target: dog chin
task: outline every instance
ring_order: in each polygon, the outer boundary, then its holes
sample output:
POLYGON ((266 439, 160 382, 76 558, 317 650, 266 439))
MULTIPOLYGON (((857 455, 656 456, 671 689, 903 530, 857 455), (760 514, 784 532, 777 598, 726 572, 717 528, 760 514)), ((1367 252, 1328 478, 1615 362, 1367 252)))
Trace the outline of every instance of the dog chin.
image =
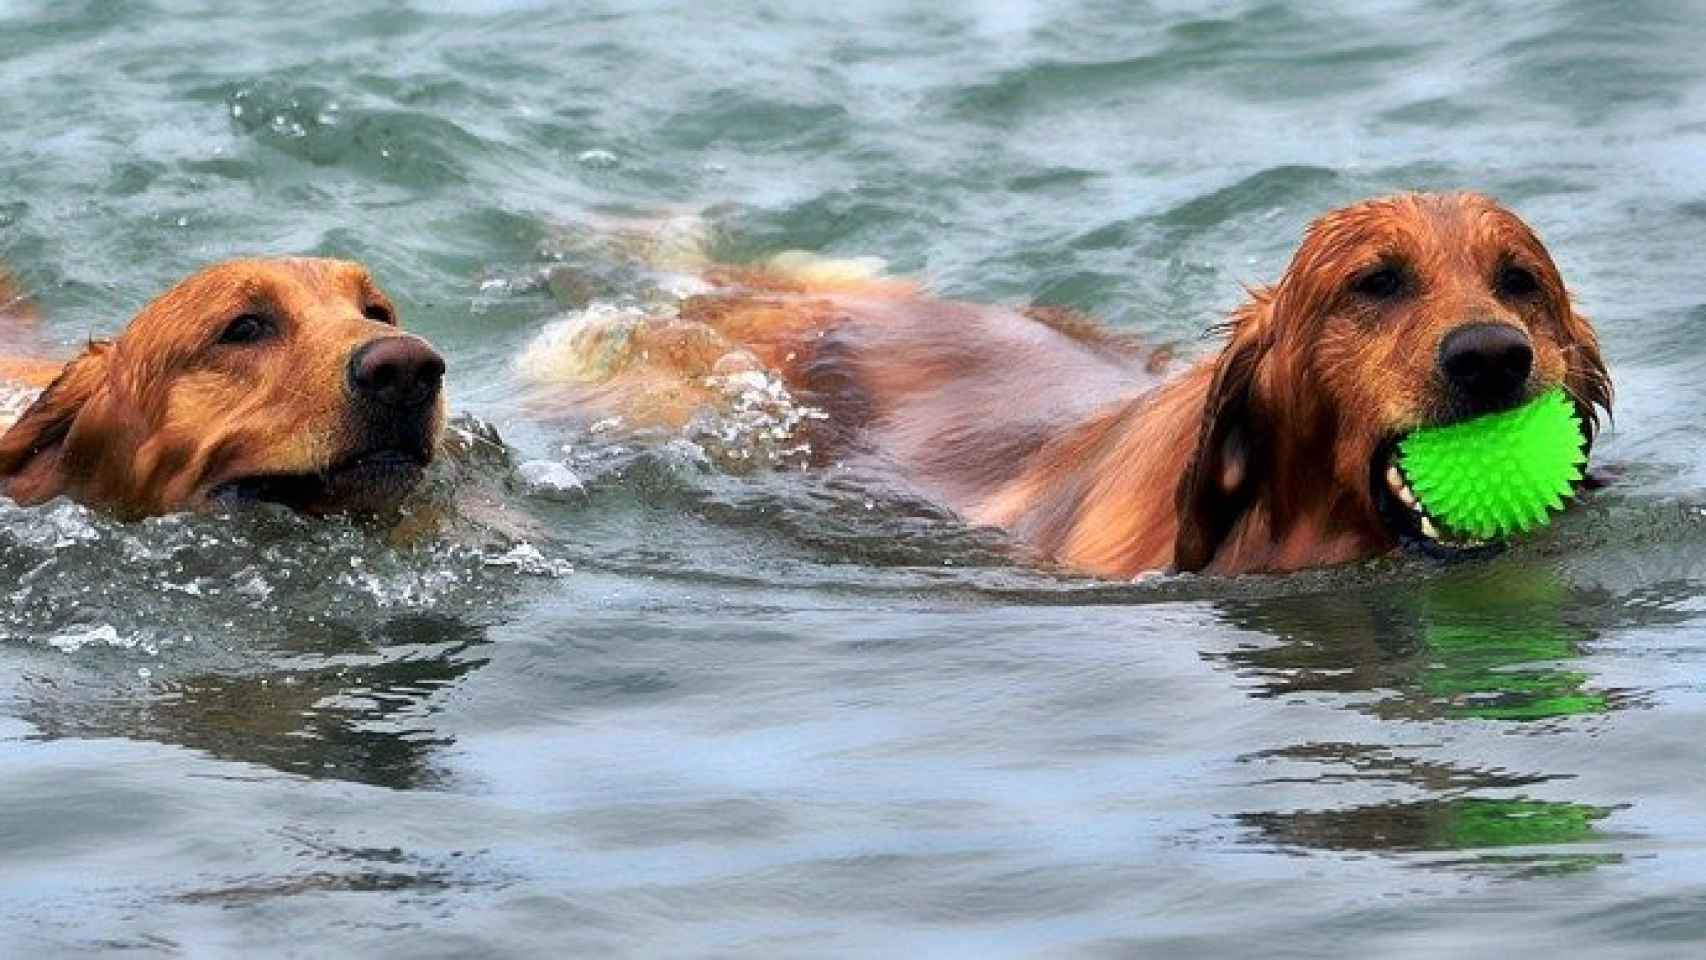
POLYGON ((217 484, 208 494, 208 501, 217 504, 276 503, 310 515, 375 513, 395 507, 420 484, 432 459, 431 449, 378 448, 354 454, 322 470, 294 473, 265 473, 240 476, 217 484))

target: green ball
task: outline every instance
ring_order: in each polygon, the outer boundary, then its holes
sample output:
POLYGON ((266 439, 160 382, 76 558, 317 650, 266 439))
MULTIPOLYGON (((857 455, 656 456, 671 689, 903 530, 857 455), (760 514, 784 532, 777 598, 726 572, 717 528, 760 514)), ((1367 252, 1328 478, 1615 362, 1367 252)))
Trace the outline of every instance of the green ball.
POLYGON ((1579 414, 1562 389, 1556 388, 1517 408, 1450 425, 1418 429, 1400 442, 1398 464, 1421 506, 1432 518, 1455 534, 1481 540, 1501 539, 1543 526, 1573 493, 1587 459, 1579 414))

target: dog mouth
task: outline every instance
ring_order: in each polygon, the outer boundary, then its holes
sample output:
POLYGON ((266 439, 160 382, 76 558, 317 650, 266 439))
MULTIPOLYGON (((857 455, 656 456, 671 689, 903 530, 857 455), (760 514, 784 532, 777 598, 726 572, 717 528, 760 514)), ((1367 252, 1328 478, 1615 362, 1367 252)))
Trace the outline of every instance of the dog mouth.
POLYGON ((313 514, 348 513, 372 513, 395 506, 418 486, 432 460, 432 448, 379 447, 345 458, 320 471, 297 473, 270 473, 245 476, 219 483, 208 496, 214 502, 263 502, 279 504, 301 512, 313 514))
MULTIPOLYGON (((1370 466, 1370 488, 1376 511, 1388 533, 1403 547, 1438 559, 1455 560, 1488 556, 1502 549, 1502 543, 1483 540, 1457 532, 1434 516, 1416 494, 1401 463, 1401 445, 1410 433, 1397 433, 1390 436, 1378 446, 1370 466)), ((1591 445, 1592 437, 1586 426, 1588 419, 1581 419, 1584 449, 1591 445)))
POLYGON ((1430 513, 1414 492, 1400 462, 1400 445, 1406 435, 1394 435, 1380 445, 1371 463, 1371 489, 1376 510, 1383 524, 1400 546, 1440 559, 1467 559, 1491 554, 1499 549, 1497 544, 1457 534, 1430 513))

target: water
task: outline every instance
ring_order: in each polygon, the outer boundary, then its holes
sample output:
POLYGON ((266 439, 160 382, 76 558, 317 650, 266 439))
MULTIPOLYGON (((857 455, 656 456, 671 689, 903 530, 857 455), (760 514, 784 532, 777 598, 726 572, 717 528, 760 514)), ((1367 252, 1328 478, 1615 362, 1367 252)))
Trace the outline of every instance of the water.
POLYGON ((154 4, 0 3, 0 251, 38 295, 64 348, 116 328, 153 294, 199 264, 243 252, 359 257, 450 360, 454 407, 497 427, 512 449, 481 476, 530 529, 396 546, 367 529, 264 512, 119 524, 63 503, 0 515, 0 955, 292 955, 1231 956, 1584 954, 1686 956, 1705 935, 1706 477, 1701 283, 1706 18, 1690 3, 1171 2, 523 5, 154 4), (1404 559, 1290 577, 1104 584, 1034 570, 998 537, 840 474, 753 469, 742 432, 631 440, 530 416, 512 358, 553 322, 671 295, 611 254, 599 226, 620 217, 700 217, 724 260, 802 249, 833 257, 879 256, 947 296, 1068 304, 1193 352, 1245 283, 1276 277, 1308 218, 1336 204, 1397 188, 1492 191, 1537 226, 1603 337, 1619 388, 1616 427, 1598 451, 1616 482, 1544 535, 1496 560, 1448 569, 1404 559))

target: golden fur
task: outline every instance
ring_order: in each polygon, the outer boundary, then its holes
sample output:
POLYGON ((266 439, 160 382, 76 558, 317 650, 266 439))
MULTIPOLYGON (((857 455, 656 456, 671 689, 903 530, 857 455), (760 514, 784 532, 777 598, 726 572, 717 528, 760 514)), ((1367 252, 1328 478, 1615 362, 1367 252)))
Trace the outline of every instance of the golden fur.
MULTIPOLYGON (((94 341, 66 365, 20 356, 0 357, 0 378, 46 388, 0 439, 0 492, 25 505, 62 495, 132 518, 192 508, 223 492, 290 490, 290 503, 309 512, 370 508, 392 502, 412 487, 441 432, 444 416, 437 378, 443 367, 422 341, 401 337, 394 308, 362 266, 332 259, 235 260, 197 272, 146 306, 113 341, 94 341), (377 341, 405 340, 409 349, 438 363, 420 402, 395 410, 364 403, 351 388, 352 355, 377 341), (377 451, 402 451, 397 457, 363 460, 377 451)), ((24 311, 0 316, 1 345, 15 352, 28 337, 24 311)))
POLYGON ((570 350, 618 356, 572 376, 555 401, 591 415, 619 414, 632 423, 679 423, 708 398, 701 384, 720 367, 755 361, 778 372, 799 397, 828 411, 830 428, 816 439, 824 457, 866 459, 975 523, 999 525, 1067 567, 1114 578, 1151 570, 1286 571, 1376 557, 1399 543, 1379 511, 1371 481, 1381 449, 1408 430, 1457 417, 1436 362, 1444 336, 1469 323, 1513 327, 1532 343, 1533 363, 1522 391, 1529 396, 1559 384, 1575 399, 1591 436, 1612 395, 1592 326, 1574 311, 1556 266, 1536 235, 1516 216, 1483 195, 1451 194, 1383 197, 1331 212, 1312 224, 1280 282, 1254 290, 1229 319, 1225 346, 1171 380, 1158 378, 1156 358, 1119 337, 1069 316, 937 300, 893 281, 815 283, 795 270, 710 268, 704 275, 717 289, 685 301, 679 316, 586 330, 570 350), (1359 282, 1384 268, 1397 272, 1405 286, 1389 298, 1359 293, 1359 282))

